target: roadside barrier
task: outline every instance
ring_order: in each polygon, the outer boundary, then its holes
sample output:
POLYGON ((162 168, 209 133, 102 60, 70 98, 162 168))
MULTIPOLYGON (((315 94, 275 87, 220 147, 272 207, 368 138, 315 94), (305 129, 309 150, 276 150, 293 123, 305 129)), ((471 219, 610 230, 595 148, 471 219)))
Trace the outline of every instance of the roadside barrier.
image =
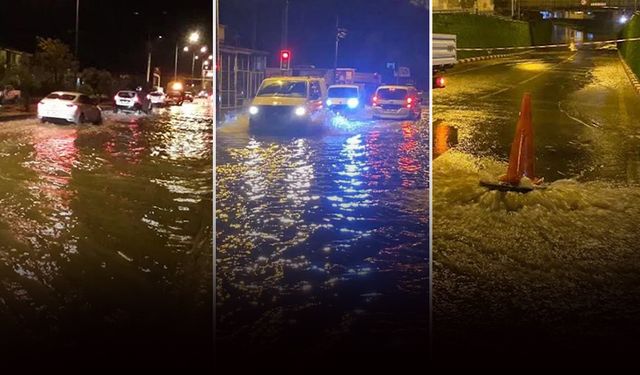
POLYGON ((572 43, 552 44, 545 45, 525 46, 497 47, 462 48, 456 48, 457 51, 490 51, 497 50, 495 51, 510 50, 522 50, 535 49, 554 48, 565 47, 590 45, 605 44, 627 42, 640 41, 640 37, 636 37, 634 38, 612 39, 613 40, 597 41, 572 43))

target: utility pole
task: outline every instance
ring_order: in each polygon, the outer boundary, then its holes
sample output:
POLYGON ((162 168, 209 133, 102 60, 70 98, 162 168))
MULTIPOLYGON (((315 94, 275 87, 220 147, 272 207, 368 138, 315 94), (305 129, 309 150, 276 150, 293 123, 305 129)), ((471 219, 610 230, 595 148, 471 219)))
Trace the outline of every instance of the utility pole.
POLYGON ((337 69, 338 61, 338 57, 339 45, 340 39, 344 39, 346 37, 347 33, 347 29, 339 27, 339 18, 340 17, 336 16, 336 41, 335 45, 334 66, 334 70, 337 69))
POLYGON ((281 49, 288 49, 288 20, 289 4, 289 0, 285 0, 285 4, 283 18, 282 38, 281 45, 282 43, 281 49))
POLYGON ((174 76, 173 80, 175 81, 177 80, 177 76, 178 58, 178 53, 179 41, 179 37, 176 42, 175 51, 174 70, 174 76))
POLYGON ((78 59, 79 41, 79 10, 80 0, 76 0, 76 13, 75 34, 75 55, 76 59, 78 59))
POLYGON ((336 16, 336 37, 335 46, 334 65, 334 72, 336 68, 337 69, 338 58, 339 40, 340 39, 339 34, 339 16, 336 16))
MULTIPOLYGON (((80 0, 76 0, 76 14, 75 35, 75 58, 79 65, 79 57, 78 55, 79 49, 79 12, 80 0)), ((79 89, 80 85, 80 78, 79 74, 76 74, 76 89, 79 89)))

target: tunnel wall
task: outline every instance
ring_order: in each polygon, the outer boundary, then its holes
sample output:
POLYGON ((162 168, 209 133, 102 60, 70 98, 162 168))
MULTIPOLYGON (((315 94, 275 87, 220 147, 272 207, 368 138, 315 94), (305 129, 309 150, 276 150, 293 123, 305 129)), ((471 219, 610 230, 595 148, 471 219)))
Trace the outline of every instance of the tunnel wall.
MULTIPOLYGON (((517 46, 527 46, 532 44, 532 34, 529 23, 524 21, 511 20, 505 18, 479 14, 455 13, 433 13, 433 33, 457 34, 457 44, 458 48, 470 47, 494 47, 517 46)), ((458 59, 477 56, 488 55, 487 51, 458 51, 458 59)))
MULTIPOLYGON (((640 78, 640 41, 635 41, 633 42, 619 43, 618 48, 622 56, 633 71, 640 78)), ((640 16, 636 14, 630 20, 620 33, 621 38, 629 38, 640 37, 640 16)))

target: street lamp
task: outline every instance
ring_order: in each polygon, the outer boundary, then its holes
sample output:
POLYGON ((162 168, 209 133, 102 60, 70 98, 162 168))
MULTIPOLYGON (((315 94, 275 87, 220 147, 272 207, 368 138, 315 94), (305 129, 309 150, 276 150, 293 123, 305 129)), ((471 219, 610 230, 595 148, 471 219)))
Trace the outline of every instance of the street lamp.
POLYGON ((193 44, 197 43, 199 41, 200 37, 200 36, 199 32, 192 32, 189 37, 189 42, 193 44))

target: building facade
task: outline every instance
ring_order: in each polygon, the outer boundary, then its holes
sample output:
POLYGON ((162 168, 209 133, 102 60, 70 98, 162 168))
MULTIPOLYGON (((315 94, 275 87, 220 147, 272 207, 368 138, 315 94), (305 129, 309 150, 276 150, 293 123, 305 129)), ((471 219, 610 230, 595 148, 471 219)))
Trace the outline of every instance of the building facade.
POLYGON ((218 31, 217 82, 218 110, 221 112, 226 112, 238 110, 247 104, 255 95, 266 74, 267 56, 267 52, 251 49, 228 45, 224 44, 224 25, 218 31))

